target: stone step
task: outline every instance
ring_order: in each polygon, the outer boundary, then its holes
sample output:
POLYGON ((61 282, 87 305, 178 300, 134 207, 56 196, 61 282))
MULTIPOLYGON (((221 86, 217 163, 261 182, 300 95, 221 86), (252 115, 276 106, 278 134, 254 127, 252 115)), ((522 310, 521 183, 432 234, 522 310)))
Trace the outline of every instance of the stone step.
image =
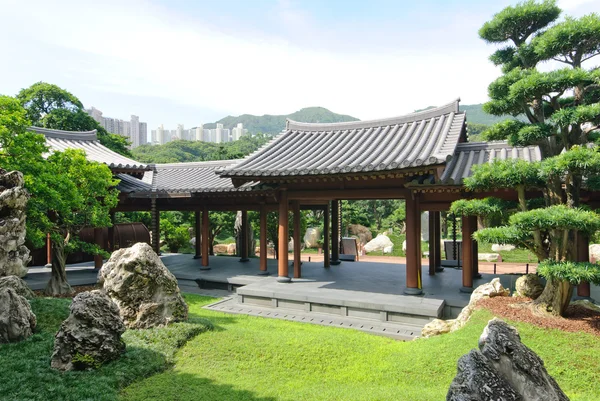
POLYGON ((233 297, 224 299, 204 307, 206 309, 225 313, 240 314, 259 317, 278 319, 342 328, 357 330, 374 334, 393 338, 399 340, 411 340, 420 336, 423 325, 393 322, 386 322, 347 316, 336 315, 327 313, 321 313, 314 311, 309 312, 281 307, 274 308, 266 306, 253 305, 246 303, 240 303, 233 297))

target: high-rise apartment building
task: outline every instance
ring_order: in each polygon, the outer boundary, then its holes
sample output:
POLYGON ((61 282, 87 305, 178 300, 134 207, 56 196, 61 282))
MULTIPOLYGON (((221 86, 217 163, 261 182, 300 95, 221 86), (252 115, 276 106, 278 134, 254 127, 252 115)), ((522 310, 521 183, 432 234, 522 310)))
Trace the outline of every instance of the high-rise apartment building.
POLYGON ((101 111, 92 106, 90 109, 86 109, 86 112, 100 124, 105 129, 109 132, 127 137, 130 143, 130 148, 134 148, 147 142, 147 124, 144 122, 140 122, 138 116, 132 115, 129 121, 108 117, 104 117, 101 111))

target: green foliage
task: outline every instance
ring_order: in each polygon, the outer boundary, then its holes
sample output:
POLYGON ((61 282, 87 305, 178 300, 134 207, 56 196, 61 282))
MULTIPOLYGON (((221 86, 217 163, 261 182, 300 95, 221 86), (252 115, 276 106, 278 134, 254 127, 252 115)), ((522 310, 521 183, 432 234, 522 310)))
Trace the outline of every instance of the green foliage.
POLYGON ((134 158, 144 163, 169 163, 220 160, 239 159, 255 151, 269 141, 272 137, 262 134, 258 134, 253 136, 247 135, 242 136, 238 141, 229 142, 218 144, 209 142, 180 140, 167 143, 163 145, 152 145, 148 144, 142 145, 132 150, 134 158))
POLYGON ((487 217, 501 215, 505 210, 506 202, 496 198, 490 198, 478 199, 463 199, 453 202, 449 211, 454 214, 460 216, 478 216, 487 217))
POLYGON ((554 176, 558 177, 567 175, 568 174, 588 177, 600 174, 600 153, 596 147, 592 148, 585 146, 574 146, 568 151, 556 156, 544 159, 542 163, 540 173, 543 179, 554 176))
POLYGON ((545 230, 574 230, 586 233, 592 233, 600 229, 600 215, 594 212, 570 207, 566 205, 556 205, 548 207, 521 212, 513 214, 509 219, 509 224, 518 230, 522 231, 545 230))
POLYGON ((96 360, 93 356, 85 354, 75 353, 77 354, 72 357, 71 361, 75 369, 75 370, 79 370, 98 369, 102 364, 100 361, 96 360))
POLYGON ((597 14, 591 14, 578 19, 566 17, 564 21, 551 27, 532 41, 533 46, 538 57, 545 60, 550 59, 561 61, 576 67, 580 66, 582 62, 591 58, 600 53, 600 19, 597 14))
POLYGON ((180 248, 182 248, 188 245, 190 238, 188 228, 189 230, 189 225, 178 225, 170 220, 165 218, 161 218, 160 223, 161 233, 165 244, 170 253, 174 253, 179 252, 180 248))
POLYGON ((406 205, 404 201, 399 201, 398 206, 391 214, 386 217, 384 223, 386 227, 402 230, 404 228, 406 219, 406 205))
POLYGON ((561 12, 554 0, 546 0, 540 3, 530 0, 507 7, 495 15, 492 20, 485 23, 479 31, 479 36, 489 43, 503 43, 510 40, 517 46, 523 44, 531 35, 544 28, 557 19, 561 12))
POLYGON ((312 123, 330 123, 352 121, 356 121, 356 118, 346 115, 337 114, 321 107, 308 107, 287 115, 269 115, 257 116, 246 114, 237 117, 229 116, 211 124, 205 124, 203 128, 216 128, 217 123, 223 124, 224 128, 233 128, 239 123, 243 123, 244 127, 252 134, 263 133, 269 135, 275 135, 281 132, 286 126, 286 119, 290 119, 294 121, 312 123))
POLYGON ((472 170, 472 176, 465 179, 464 184, 470 190, 488 190, 496 188, 506 188, 513 189, 520 185, 529 188, 540 188, 545 186, 545 182, 540 178, 540 163, 508 159, 506 160, 496 160, 490 163, 474 166, 472 170))
MULTIPOLYGON (((482 331, 493 315, 485 310, 476 310, 464 328, 455 332, 424 340, 403 342, 352 330, 240 315, 229 315, 201 308, 216 299, 186 295, 191 315, 205 317, 214 322, 218 329, 191 340, 176 356, 174 369, 134 383, 123 391, 122 397, 125 401, 162 399, 226 401, 249 400, 335 400, 360 401, 393 399, 416 401, 443 400, 456 373, 456 361, 476 346, 482 331)), ((544 329, 525 323, 509 322, 518 329, 523 342, 541 357, 549 373, 572 401, 593 400, 597 398, 597 383, 600 378, 600 373, 593 362, 600 358, 600 343, 595 335, 544 329)))
POLYGON ((537 273, 547 279, 564 280, 569 282, 574 285, 579 285, 582 281, 595 284, 600 286, 600 266, 596 264, 587 262, 559 261, 559 262, 552 260, 544 260, 538 266, 537 273))
POLYGON ((524 244, 531 239, 531 234, 516 227, 512 226, 502 226, 498 227, 491 227, 478 230, 474 233, 473 238, 479 242, 491 244, 497 243, 498 244, 508 244, 523 248, 527 248, 528 247, 524 244))
MULTIPOLYGON (((70 299, 36 298, 31 301, 33 311, 37 318, 38 326, 33 336, 19 343, 0 344, 0 363, 3 372, 0 387, 1 398, 8 400, 56 400, 73 401, 86 400, 113 401, 118 399, 120 389, 135 381, 167 369, 173 362, 176 351, 194 337, 212 329, 212 324, 205 319, 195 317, 184 323, 175 323, 164 328, 141 330, 127 330, 123 336, 126 346, 126 352, 119 360, 105 364, 94 371, 81 371, 61 372, 51 369, 50 364, 55 335, 61 323, 69 314, 70 299)), ((90 362, 85 356, 79 356, 78 360, 90 362)))
POLYGON ((69 92, 55 85, 42 82, 38 82, 27 88, 21 90, 16 98, 26 110, 30 125, 54 129, 70 131, 88 131, 97 130, 97 136, 100 143, 112 150, 126 156, 131 156, 128 147, 129 143, 125 137, 107 132, 99 123, 86 113, 80 100, 69 92))

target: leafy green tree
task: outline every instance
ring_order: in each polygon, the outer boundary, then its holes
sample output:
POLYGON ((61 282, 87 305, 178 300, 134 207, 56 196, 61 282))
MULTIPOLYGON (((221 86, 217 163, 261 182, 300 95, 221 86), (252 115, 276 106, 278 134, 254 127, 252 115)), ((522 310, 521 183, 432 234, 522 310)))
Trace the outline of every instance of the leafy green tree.
MULTIPOLYGON (((585 69, 582 63, 600 54, 600 19, 595 13, 578 19, 569 18, 556 23, 561 11, 552 0, 542 2, 528 1, 506 8, 497 14, 479 30, 479 35, 488 42, 505 45, 491 56, 491 61, 502 67, 503 75, 489 85, 488 90, 490 101, 484 105, 484 111, 496 115, 526 115, 527 121, 509 120, 496 124, 482 134, 487 140, 506 140, 514 146, 538 145, 543 155, 543 162, 498 161, 475 168, 471 177, 464 182, 470 190, 488 190, 502 188, 516 189, 518 197, 518 211, 508 217, 508 225, 479 230, 474 237, 479 241, 506 243, 531 250, 542 261, 538 270, 548 281, 542 294, 534 303, 535 310, 562 316, 569 303, 572 293, 572 286, 584 281, 600 283, 600 270, 588 263, 576 263, 575 242, 576 234, 591 235, 600 228, 600 218, 596 213, 580 208, 580 192, 585 182, 591 184, 600 171, 600 155, 597 149, 588 147, 600 123, 600 69, 585 69), (566 63, 568 67, 546 72, 539 71, 536 66, 551 59, 566 63), (542 202, 536 199, 541 191, 543 197, 542 202)), ((497 201, 489 199, 454 202, 451 211, 460 215, 489 216, 499 212, 497 201)))
POLYGON ((27 239, 36 247, 43 247, 47 232, 51 237, 53 258, 51 279, 46 289, 46 293, 52 295, 73 293, 66 279, 65 265, 66 257, 70 252, 80 249, 93 253, 101 253, 96 245, 83 243, 78 235, 83 226, 102 227, 110 225, 109 211, 118 202, 118 191, 114 188, 117 183, 112 177, 110 169, 102 164, 87 161, 83 151, 70 149, 63 152, 53 152, 45 160, 41 155, 48 153, 43 136, 29 132, 27 128, 31 125, 27 117, 27 113, 15 99, 3 96, 0 100, 0 165, 9 170, 20 170, 24 175, 25 186, 31 196, 27 206, 27 239))
POLYGON ((53 84, 38 82, 27 88, 21 90, 16 97, 27 111, 27 116, 33 126, 70 131, 86 131, 97 130, 98 141, 103 145, 116 152, 126 156, 131 156, 128 147, 129 143, 126 138, 120 135, 109 133, 96 121, 85 112, 83 105, 79 99, 71 93, 53 84))

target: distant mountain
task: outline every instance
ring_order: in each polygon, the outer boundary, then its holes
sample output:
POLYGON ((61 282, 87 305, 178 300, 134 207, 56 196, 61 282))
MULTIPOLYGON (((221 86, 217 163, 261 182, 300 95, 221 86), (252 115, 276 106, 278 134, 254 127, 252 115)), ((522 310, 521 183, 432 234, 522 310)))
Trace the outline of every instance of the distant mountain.
MULTIPOLYGON (((514 117, 508 115, 502 116, 496 116, 486 113, 483 109, 483 104, 475 104, 471 105, 460 105, 459 108, 461 111, 465 111, 467 116, 467 120, 469 124, 480 124, 490 126, 496 123, 509 119, 514 119, 514 117)), ((430 106, 423 109, 414 110, 417 112, 426 110, 436 107, 434 106, 430 106)), ((519 116, 515 119, 525 121, 525 116, 519 116)))
POLYGON ((252 134, 262 133, 272 135, 280 133, 285 127, 287 117, 288 118, 295 121, 313 123, 329 123, 353 121, 359 120, 351 116, 334 113, 323 107, 308 107, 287 115, 268 115, 258 116, 247 114, 241 115, 236 117, 232 116, 228 116, 214 123, 203 124, 203 127, 209 129, 216 128, 217 123, 223 124, 223 127, 231 129, 239 123, 243 123, 244 127, 252 134))

